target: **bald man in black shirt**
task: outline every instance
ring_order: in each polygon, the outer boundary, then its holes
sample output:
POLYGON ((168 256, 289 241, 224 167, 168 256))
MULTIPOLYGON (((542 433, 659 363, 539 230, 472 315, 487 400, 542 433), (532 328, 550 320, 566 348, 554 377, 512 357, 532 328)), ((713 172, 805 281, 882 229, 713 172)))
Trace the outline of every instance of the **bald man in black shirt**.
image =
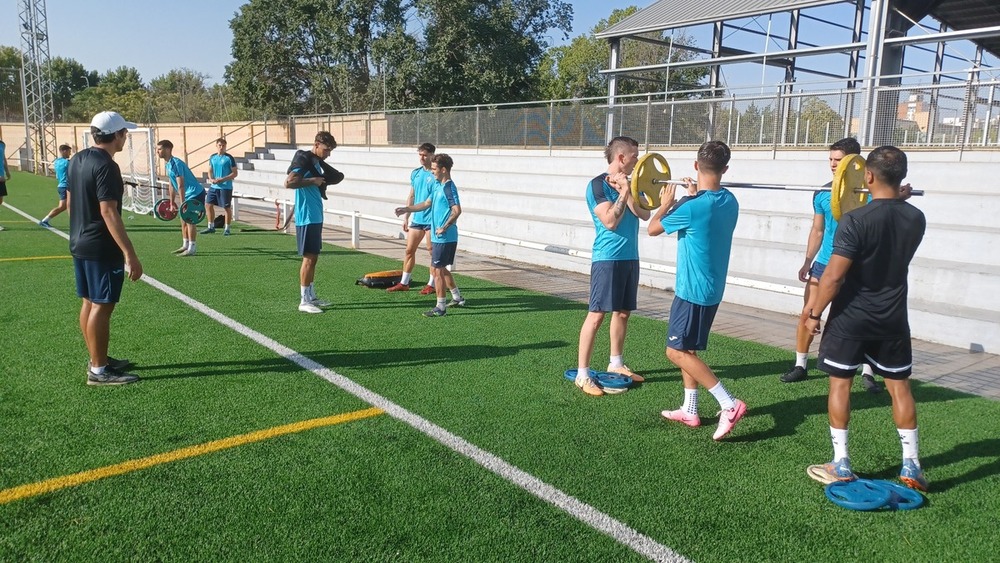
POLYGON ((892 400, 893 416, 903 449, 901 480, 909 487, 926 492, 928 483, 919 462, 916 409, 909 382, 912 369, 912 354, 907 311, 908 267, 924 235, 926 223, 923 213, 900 197, 900 186, 907 173, 907 156, 896 147, 884 146, 872 151, 867 157, 865 179, 872 196, 871 203, 842 216, 836 233, 832 257, 820 282, 817 301, 807 323, 809 329, 818 335, 822 310, 832 304, 819 352, 818 368, 830 375, 828 407, 834 454, 832 463, 810 467, 810 474, 823 476, 828 480, 855 480, 847 453, 847 432, 850 415, 850 388, 857 368, 865 361, 884 379, 892 400))

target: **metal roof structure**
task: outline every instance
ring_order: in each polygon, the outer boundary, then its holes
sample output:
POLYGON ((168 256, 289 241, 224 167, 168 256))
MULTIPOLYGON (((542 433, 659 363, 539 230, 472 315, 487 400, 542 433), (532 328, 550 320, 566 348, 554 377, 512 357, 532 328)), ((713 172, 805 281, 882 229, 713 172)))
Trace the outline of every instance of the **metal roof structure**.
MULTIPOLYGON (((694 67, 708 68, 707 97, 724 96, 721 67, 749 63, 784 68, 784 79, 775 84, 789 94, 798 82, 797 74, 805 73, 832 79, 852 90, 860 88, 861 123, 857 134, 863 144, 886 144, 892 141, 887 132, 895 124, 899 93, 876 96, 877 89, 899 87, 906 72, 915 72, 930 76, 934 86, 963 72, 970 89, 979 82, 985 52, 1000 57, 1000 0, 659 0, 595 35, 609 42, 611 54, 609 68, 600 72, 609 78, 609 106, 615 105, 620 80, 655 81, 660 72, 668 85, 671 71, 694 67), (635 41, 667 46, 670 52, 680 49, 707 56, 655 61, 623 66, 623 43, 635 41), (711 49, 675 44, 664 32, 707 25, 712 27, 711 49), (766 37, 765 44, 778 44, 778 50, 755 52, 733 47, 733 33, 753 33, 766 37), (920 49, 934 54, 933 68, 916 69, 904 63, 906 49, 920 49), (946 44, 966 40, 972 42, 977 54, 967 58, 946 53, 946 44), (829 25, 830 33, 810 31, 811 44, 801 40, 799 22, 806 19, 813 25, 829 25), (775 14, 789 22, 786 35, 771 30, 770 21, 775 14), (768 15, 768 28, 758 31, 744 22, 768 15), (825 7, 838 5, 852 15, 830 17, 825 7), (944 62, 948 57, 961 59, 961 71, 945 68, 944 62), (942 24, 931 30, 919 23, 929 15, 942 24), (846 55, 843 64, 823 57, 846 55), (805 60, 818 61, 806 67, 805 60)), ((1000 102, 991 93, 987 101, 967 93, 966 116, 970 118, 975 111, 972 106, 980 103, 1000 109, 1000 102)), ((609 132, 613 118, 609 112, 609 132)), ((669 94, 664 86, 664 99, 669 94)))

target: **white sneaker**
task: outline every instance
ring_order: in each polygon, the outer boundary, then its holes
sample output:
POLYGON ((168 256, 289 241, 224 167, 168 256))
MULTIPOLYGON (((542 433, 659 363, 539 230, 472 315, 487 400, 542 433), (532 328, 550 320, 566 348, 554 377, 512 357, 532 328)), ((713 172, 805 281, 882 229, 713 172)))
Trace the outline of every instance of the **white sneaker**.
POLYGON ((309 299, 310 303, 319 307, 329 307, 333 304, 331 302, 321 299, 315 296, 309 299))
POLYGON ((196 254, 196 250, 191 248, 189 248, 178 254, 181 256, 193 256, 196 254))
POLYGON ((298 310, 301 312, 309 313, 313 314, 318 313, 323 313, 323 311, 320 307, 309 301, 301 301, 298 310))

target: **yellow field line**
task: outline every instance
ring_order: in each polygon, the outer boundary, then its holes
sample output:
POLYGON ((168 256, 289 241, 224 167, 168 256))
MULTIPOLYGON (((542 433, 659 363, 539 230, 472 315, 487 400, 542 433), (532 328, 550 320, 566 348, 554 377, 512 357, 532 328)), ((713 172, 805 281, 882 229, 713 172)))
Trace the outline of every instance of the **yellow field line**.
POLYGON ((372 417, 384 414, 384 410, 377 408, 371 408, 327 417, 307 420, 222 439, 104 467, 24 485, 0 490, 0 505, 119 475, 235 447, 261 441, 280 436, 372 417))
POLYGON ((28 257, 6 258, 0 258, 0 262, 17 261, 41 260, 58 259, 69 259, 73 256, 66 255, 64 256, 42 256, 28 257))

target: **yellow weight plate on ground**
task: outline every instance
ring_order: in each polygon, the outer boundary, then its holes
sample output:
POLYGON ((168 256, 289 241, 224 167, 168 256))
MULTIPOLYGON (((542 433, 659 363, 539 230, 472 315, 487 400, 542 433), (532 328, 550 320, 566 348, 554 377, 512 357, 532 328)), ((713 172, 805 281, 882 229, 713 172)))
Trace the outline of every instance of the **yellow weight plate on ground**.
POLYGON ((631 189, 634 200, 644 209, 651 210, 660 206, 659 194, 663 183, 671 179, 671 174, 668 162, 663 156, 657 153, 649 153, 639 159, 632 174, 631 183, 631 189))
POLYGON ((839 221, 842 215, 854 209, 864 206, 868 200, 868 194, 857 190, 865 189, 865 159, 856 153, 844 157, 839 163, 834 175, 831 190, 831 205, 833 218, 839 221))

